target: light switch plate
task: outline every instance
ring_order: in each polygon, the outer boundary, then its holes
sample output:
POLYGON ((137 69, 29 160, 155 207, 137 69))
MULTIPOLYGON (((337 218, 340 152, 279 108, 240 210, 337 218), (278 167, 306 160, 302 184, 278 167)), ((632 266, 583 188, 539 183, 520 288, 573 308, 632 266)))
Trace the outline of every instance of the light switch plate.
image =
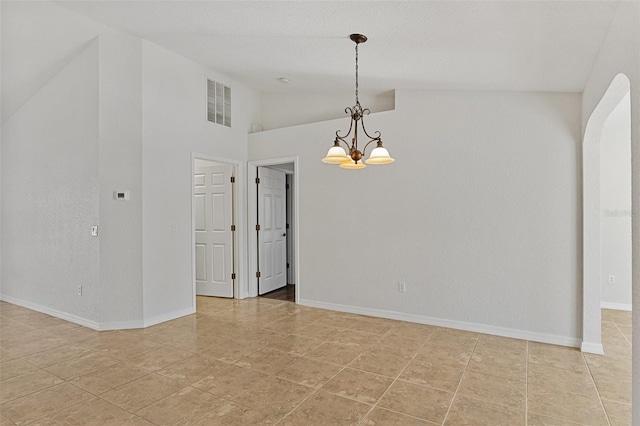
POLYGON ((98 227, 97 225, 93 225, 92 227, 91 225, 91 235, 94 236, 98 236, 98 227))

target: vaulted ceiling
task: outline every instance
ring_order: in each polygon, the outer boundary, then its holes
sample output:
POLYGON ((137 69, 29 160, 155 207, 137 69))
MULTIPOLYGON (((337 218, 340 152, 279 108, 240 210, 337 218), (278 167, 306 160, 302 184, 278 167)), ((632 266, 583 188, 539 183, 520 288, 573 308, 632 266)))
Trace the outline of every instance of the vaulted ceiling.
POLYGON ((3 120, 10 114, 84 45, 107 27, 112 27, 148 40, 227 75, 261 92, 321 93, 352 90, 354 74, 354 46, 347 36, 355 31, 368 35, 369 41, 360 47, 360 78, 366 92, 374 94, 402 88, 581 92, 618 5, 618 1, 385 1, 140 1, 88 1, 2 2, 2 86, 3 120), (280 76, 291 80, 287 86, 278 81, 280 76))

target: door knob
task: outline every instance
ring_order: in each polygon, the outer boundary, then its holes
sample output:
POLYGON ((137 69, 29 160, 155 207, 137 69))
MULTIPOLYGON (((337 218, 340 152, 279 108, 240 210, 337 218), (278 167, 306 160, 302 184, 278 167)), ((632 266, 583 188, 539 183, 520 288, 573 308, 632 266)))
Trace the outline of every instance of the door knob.
POLYGON ((283 233, 282 236, 285 237, 286 235, 286 233, 283 233))

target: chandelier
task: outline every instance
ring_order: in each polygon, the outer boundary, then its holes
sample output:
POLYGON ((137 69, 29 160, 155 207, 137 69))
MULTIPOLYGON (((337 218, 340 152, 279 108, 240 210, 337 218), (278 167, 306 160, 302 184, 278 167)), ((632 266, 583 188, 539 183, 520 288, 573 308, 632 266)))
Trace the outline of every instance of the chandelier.
POLYGON ((361 106, 358 96, 358 45, 367 41, 367 37, 361 34, 351 34, 350 38, 355 44, 355 106, 345 108, 345 112, 351 116, 350 126, 346 134, 340 134, 340 130, 336 131, 336 137, 333 145, 329 150, 327 154, 321 161, 328 164, 338 164, 341 168, 348 169, 362 169, 366 167, 365 163, 368 165, 380 165, 393 163, 395 159, 391 158, 387 149, 382 146, 381 133, 377 130, 372 137, 367 131, 364 124, 364 116, 369 114, 370 110, 361 106), (369 139, 361 150, 358 148, 358 124, 362 129, 362 133, 369 139), (366 160, 362 160, 366 153, 367 147, 375 141, 376 147, 372 150, 369 156, 366 160), (342 141, 349 151, 349 156, 340 144, 342 141), (348 143, 346 139, 351 135, 352 131, 351 144, 348 143))

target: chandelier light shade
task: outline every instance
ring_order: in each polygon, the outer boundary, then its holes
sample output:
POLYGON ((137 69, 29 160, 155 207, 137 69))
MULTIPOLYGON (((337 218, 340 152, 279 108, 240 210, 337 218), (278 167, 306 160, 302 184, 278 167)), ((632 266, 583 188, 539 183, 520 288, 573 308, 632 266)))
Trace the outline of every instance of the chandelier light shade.
POLYGON ((345 150, 341 147, 336 139, 335 144, 329 150, 326 157, 322 159, 322 162, 329 164, 340 164, 353 161, 350 159, 352 158, 347 155, 345 150))
POLYGON ((366 161, 367 164, 373 164, 380 165, 393 163, 396 159, 391 158, 387 149, 382 146, 382 142, 378 142, 376 148, 374 148, 366 161))
POLYGON ((362 161, 356 162, 352 159, 349 159, 349 161, 344 163, 341 163, 339 166, 342 168, 352 170, 364 169, 366 166, 362 161))
POLYGON ((361 106, 358 95, 359 88, 358 81, 358 45, 367 41, 367 37, 360 34, 351 34, 350 38, 355 44, 355 106, 345 108, 345 113, 349 114, 351 118, 349 129, 345 134, 341 134, 340 130, 336 131, 336 135, 333 146, 329 150, 327 154, 321 161, 325 163, 338 165, 342 168, 352 170, 363 169, 368 165, 381 165, 393 163, 395 160, 389 154, 388 150, 382 146, 381 133, 377 130, 372 137, 367 131, 364 124, 364 116, 369 114, 370 110, 361 106), (361 151, 358 146, 358 130, 360 126, 362 135, 363 133, 368 139, 361 151), (375 142, 377 146, 372 150, 368 158, 363 161, 368 146, 375 142), (341 146, 341 142, 345 145, 348 151, 341 146), (346 141, 352 134, 350 143, 346 141))

